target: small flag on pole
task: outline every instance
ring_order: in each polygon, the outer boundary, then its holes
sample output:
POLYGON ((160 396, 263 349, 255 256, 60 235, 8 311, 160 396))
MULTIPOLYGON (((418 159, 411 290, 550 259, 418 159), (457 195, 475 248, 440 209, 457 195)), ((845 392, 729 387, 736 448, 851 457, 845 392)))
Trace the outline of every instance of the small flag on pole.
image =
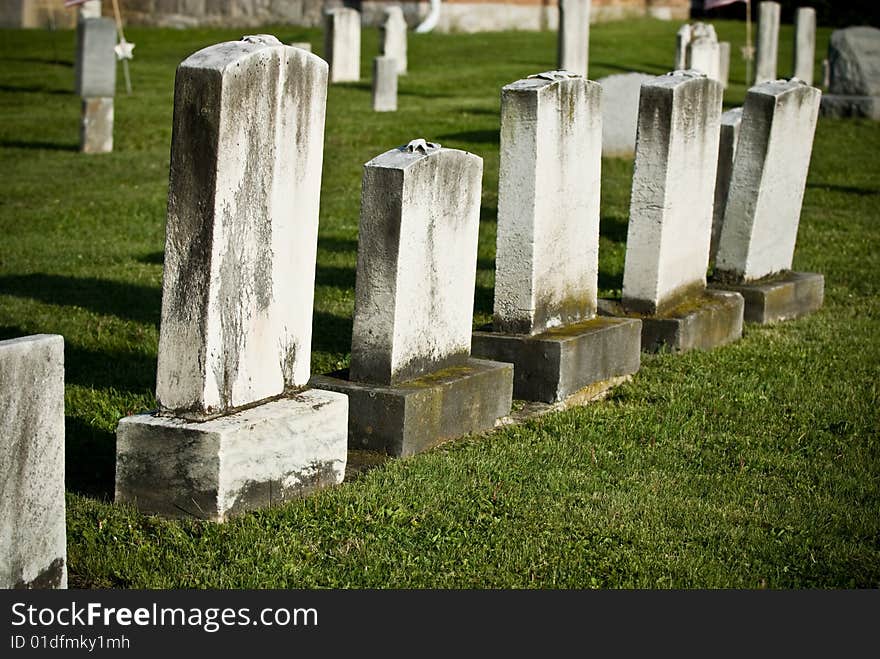
POLYGON ((704 9, 707 10, 716 8, 721 7, 739 2, 744 2, 747 0, 705 0, 704 5, 704 9))
POLYGON ((73 7, 79 5, 83 4, 88 0, 65 0, 64 5, 65 8, 73 7))

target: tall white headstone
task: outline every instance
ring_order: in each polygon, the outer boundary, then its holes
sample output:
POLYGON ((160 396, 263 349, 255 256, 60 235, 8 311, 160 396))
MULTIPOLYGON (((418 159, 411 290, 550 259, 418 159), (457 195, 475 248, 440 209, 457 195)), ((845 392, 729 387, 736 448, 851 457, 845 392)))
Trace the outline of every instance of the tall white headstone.
POLYGON ((193 515, 221 521, 234 512, 267 506, 342 479, 345 466, 347 402, 336 394, 304 389, 310 377, 311 330, 328 67, 325 61, 303 50, 283 45, 272 35, 255 35, 205 48, 180 63, 176 77, 157 382, 158 413, 123 418, 117 433, 117 499, 136 503, 145 510, 170 515, 193 515))
POLYGON ((408 65, 407 52, 407 24, 404 18, 402 9, 398 4, 385 9, 385 17, 380 27, 380 37, 379 46, 381 55, 394 58, 397 62, 398 74, 406 74, 408 65))
POLYGON ((780 80, 753 87, 747 94, 742 117, 742 123, 719 244, 716 266, 716 276, 725 279, 748 282, 791 269, 792 261, 821 98, 819 90, 797 80, 787 81, 780 80))
POLYGON ((687 67, 687 49, 693 37, 691 24, 684 24, 678 29, 676 37, 676 50, 674 70, 685 70, 687 67))
POLYGON ((58 335, 34 335, 0 342, 0 494, 0 588, 67 588, 67 573, 65 482, 64 361, 64 340, 58 335))
POLYGON ((755 85, 768 81, 776 80, 777 76, 778 45, 780 21, 780 5, 776 2, 764 1, 759 3, 758 34, 756 58, 756 74, 755 85))
POLYGON ((373 110, 378 112, 397 111, 397 93, 398 71, 397 59, 387 56, 379 56, 374 58, 373 65, 372 92, 372 100, 373 110))
POLYGON ((368 162, 364 168, 350 374, 351 380, 393 385, 436 370, 466 362, 470 354, 482 170, 482 159, 472 154, 419 140, 388 151, 368 162))
POLYGON ((602 131, 601 86, 567 72, 549 72, 514 82, 502 89, 500 161, 494 323, 496 331, 531 334, 594 317, 596 311, 597 297, 599 213, 602 131))
POLYGON ((710 79, 721 81, 720 61, 721 53, 719 43, 711 38, 706 36, 702 36, 692 40, 688 46, 688 68, 706 74, 710 79))
POLYGON ((639 122, 622 295, 624 307, 633 311, 652 314, 674 305, 688 294, 705 288, 709 252, 723 90, 720 83, 694 71, 678 71, 645 83, 642 87, 639 110, 639 122))
POLYGON ((324 16, 324 57, 330 66, 330 83, 360 81, 361 20, 359 11, 351 8, 342 7, 326 10, 324 16))
POLYGON ((559 0, 558 55, 558 68, 580 75, 586 78, 588 74, 591 0, 559 0))
POLYGON ((813 85, 815 64, 816 16, 816 10, 811 7, 799 7, 795 16, 795 34, 793 76, 803 81, 809 85, 813 85))

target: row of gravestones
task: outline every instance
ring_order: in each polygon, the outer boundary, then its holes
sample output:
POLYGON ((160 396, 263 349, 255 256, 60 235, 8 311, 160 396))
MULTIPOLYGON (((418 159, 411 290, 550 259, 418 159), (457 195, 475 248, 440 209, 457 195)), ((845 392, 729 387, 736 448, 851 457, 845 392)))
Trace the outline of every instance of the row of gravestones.
MULTIPOLYGON (((744 317, 766 322, 804 315, 822 305, 823 277, 790 270, 821 92, 798 81, 765 83, 749 91, 742 116, 716 258, 717 281, 706 287, 722 117, 722 85, 695 71, 676 71, 643 84, 622 301, 599 300, 597 293, 601 143, 601 86, 571 72, 551 71, 518 81, 503 88, 494 323, 473 333, 472 320, 483 159, 419 139, 375 157, 364 166, 351 357, 349 371, 310 377, 310 350, 328 64, 312 54, 261 35, 205 48, 186 59, 177 69, 156 392, 159 410, 122 419, 117 430, 116 498, 148 513, 222 521, 237 513, 275 504, 343 480, 349 446, 409 455, 463 434, 488 430, 509 413, 513 397, 553 403, 636 373, 642 350, 707 348, 740 338, 744 317)), ((3 429, 0 534, 0 586, 63 586, 65 582, 63 407, 63 339, 57 336, 37 336, 0 342, 0 424, 3 429)))

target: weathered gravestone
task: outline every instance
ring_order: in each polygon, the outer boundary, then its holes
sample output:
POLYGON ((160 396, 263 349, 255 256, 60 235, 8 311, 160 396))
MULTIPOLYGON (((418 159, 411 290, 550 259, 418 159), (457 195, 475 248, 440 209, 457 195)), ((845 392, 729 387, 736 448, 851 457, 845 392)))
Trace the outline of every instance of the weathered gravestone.
POLYGON ((91 18, 100 18, 102 14, 101 0, 89 0, 78 6, 77 12, 76 37, 76 47, 74 65, 74 94, 81 95, 82 62, 81 57, 84 52, 82 40, 84 36, 82 26, 83 20, 91 18))
POLYGON ((630 157, 634 156, 637 129, 639 100, 641 85, 656 76, 642 73, 628 73, 609 76, 598 80, 602 88, 602 124, 603 138, 602 155, 608 157, 630 157))
POLYGON ((822 306, 825 279, 819 274, 790 272, 822 92, 798 80, 781 80, 752 87, 747 94, 742 117, 742 123, 722 228, 713 278, 717 288, 737 291, 745 297, 745 320, 767 323, 803 316, 822 306))
POLYGON ((693 37, 693 29, 691 24, 684 24, 678 30, 676 36, 676 49, 674 66, 674 70, 683 70, 687 69, 687 48, 693 37))
POLYGON ((64 358, 63 337, 55 335, 34 335, 0 342, 0 588, 67 588, 66 516, 65 495, 64 358))
POLYGON ((379 51, 381 55, 393 58, 397 61, 397 72, 401 75, 406 74, 408 65, 407 56, 407 24, 404 18, 402 8, 396 5, 385 9, 385 17, 380 27, 379 51))
POLYGON ((781 8, 778 2, 759 2, 758 35, 756 57, 756 72, 755 85, 768 81, 776 80, 777 76, 778 46, 781 8))
POLYGON ((324 41, 323 54, 330 67, 330 83, 360 81, 361 20, 359 11, 351 8, 340 7, 326 10, 324 14, 324 41))
POLYGON ((575 73, 586 78, 588 74, 591 0, 559 0, 558 53, 558 69, 575 73))
POLYGON ((710 265, 715 263, 722 224, 728 196, 739 134, 742 121, 742 108, 736 108, 723 113, 721 120, 718 165, 716 179, 709 261, 710 265))
POLYGON ((808 7, 797 8, 795 19, 795 37, 793 63, 793 76, 803 81, 808 85, 812 85, 814 80, 816 27, 816 12, 814 8, 808 7))
POLYGON ((397 60, 388 56, 376 56, 373 62, 372 95, 372 102, 373 110, 378 112, 397 111, 397 99, 398 67, 397 60))
POLYGON ((588 387, 593 397, 639 369, 641 323, 631 319, 596 318, 598 280, 599 208, 602 137, 601 86, 568 72, 552 71, 525 78, 502 89, 500 161, 494 324, 473 334, 472 355, 514 364, 514 398, 551 403, 559 402, 588 387))
POLYGON ((866 27, 851 27, 833 32, 829 46, 829 93, 822 97, 821 111, 823 116, 846 117, 865 117, 880 121, 880 28, 866 27))
POLYGON ((76 61, 76 87, 82 99, 80 137, 80 150, 84 153, 104 153, 111 152, 113 147, 114 101, 116 81, 116 55, 114 50, 116 43, 116 28, 113 20, 106 18, 86 18, 78 22, 78 33, 76 61))
POLYGON ((312 385, 349 395, 349 436, 352 447, 379 450, 395 455, 410 455, 459 436, 492 428, 497 420, 509 413, 512 400, 513 366, 470 358, 482 170, 482 158, 463 151, 446 149, 421 139, 383 153, 364 165, 350 370, 312 378, 312 385))
POLYGON ((718 41, 708 36, 701 36, 694 39, 688 44, 687 55, 688 69, 698 71, 705 74, 711 79, 721 81, 721 72, 720 67, 721 51, 718 41))
POLYGON ((699 22, 684 25, 679 29, 676 39, 676 63, 675 70, 695 70, 705 74, 712 79, 720 81, 725 88, 728 82, 729 69, 730 46, 729 42, 719 43, 714 26, 710 24, 699 22))
POLYGON ((342 480, 346 462, 347 400, 342 395, 305 388, 309 378, 313 298, 328 66, 323 60, 300 49, 285 46, 270 35, 257 35, 203 49, 183 61, 177 70, 157 378, 158 412, 125 417, 117 429, 116 500, 134 503, 145 512, 223 521, 232 514, 281 502, 342 480))
POLYGON ((706 290, 706 272, 708 263, 723 91, 720 83, 694 71, 678 71, 645 83, 642 88, 639 111, 639 126, 621 302, 600 300, 600 310, 607 315, 642 317, 642 350, 652 351, 664 346, 680 351, 696 348, 708 348, 738 339, 742 331, 743 300, 739 294, 706 290))

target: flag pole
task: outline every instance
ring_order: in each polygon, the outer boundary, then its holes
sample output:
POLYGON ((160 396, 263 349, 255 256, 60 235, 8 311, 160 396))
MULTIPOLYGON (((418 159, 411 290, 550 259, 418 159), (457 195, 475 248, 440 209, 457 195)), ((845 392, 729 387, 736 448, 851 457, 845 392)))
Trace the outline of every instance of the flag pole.
MULTIPOLYGON (((113 0, 113 5, 115 20, 120 41, 125 42, 121 17, 118 2, 117 0, 113 0)), ((122 62, 127 94, 131 95, 132 91, 129 68, 127 59, 123 58, 122 62)))

